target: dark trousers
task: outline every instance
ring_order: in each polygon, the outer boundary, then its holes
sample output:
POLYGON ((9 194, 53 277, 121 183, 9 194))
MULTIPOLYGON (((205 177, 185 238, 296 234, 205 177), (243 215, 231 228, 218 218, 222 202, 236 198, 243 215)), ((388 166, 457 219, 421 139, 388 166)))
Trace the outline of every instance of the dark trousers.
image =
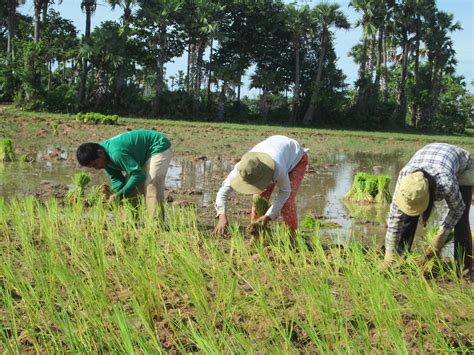
MULTIPOLYGON (((469 186, 460 186, 461 195, 466 207, 462 216, 454 228, 454 241, 455 245, 454 256, 457 263, 463 262, 463 268, 472 271, 472 236, 469 223, 469 215, 472 199, 473 187, 469 186)), ((411 216, 405 216, 401 231, 401 236, 397 248, 399 253, 403 253, 411 250, 419 218, 419 216, 409 217, 411 216)))

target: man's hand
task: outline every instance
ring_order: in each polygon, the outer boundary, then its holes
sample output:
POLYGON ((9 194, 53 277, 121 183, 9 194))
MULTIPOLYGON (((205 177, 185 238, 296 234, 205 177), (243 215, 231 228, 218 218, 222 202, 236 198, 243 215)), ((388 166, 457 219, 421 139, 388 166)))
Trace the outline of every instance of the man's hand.
POLYGON ((110 196, 107 201, 107 204, 113 204, 117 202, 118 200, 119 202, 119 198, 118 197, 115 193, 111 195, 110 196))
POLYGON ((395 255, 391 252, 386 252, 384 259, 384 261, 379 265, 378 270, 382 272, 384 272, 392 268, 392 267, 395 263, 395 255))
POLYGON ((258 224, 262 225, 262 227, 266 228, 268 224, 271 220, 271 218, 269 216, 265 215, 260 217, 253 222, 254 224, 258 224))
POLYGON ((424 262, 432 258, 439 253, 444 246, 447 240, 448 234, 449 233, 445 233, 443 229, 440 229, 430 242, 430 244, 425 251, 424 256, 424 262))
POLYGON ((228 222, 226 214, 223 213, 218 216, 218 220, 217 224, 214 229, 214 234, 219 235, 225 235, 228 223, 228 222))

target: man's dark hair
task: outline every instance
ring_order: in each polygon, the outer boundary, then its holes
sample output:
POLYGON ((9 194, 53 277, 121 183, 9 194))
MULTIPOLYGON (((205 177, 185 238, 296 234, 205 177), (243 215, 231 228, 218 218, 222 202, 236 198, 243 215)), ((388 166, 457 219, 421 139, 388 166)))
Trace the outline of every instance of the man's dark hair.
POLYGON ((105 150, 102 146, 97 143, 82 143, 78 148, 76 152, 76 156, 77 160, 81 166, 88 166, 90 163, 98 158, 98 150, 100 149, 105 150))

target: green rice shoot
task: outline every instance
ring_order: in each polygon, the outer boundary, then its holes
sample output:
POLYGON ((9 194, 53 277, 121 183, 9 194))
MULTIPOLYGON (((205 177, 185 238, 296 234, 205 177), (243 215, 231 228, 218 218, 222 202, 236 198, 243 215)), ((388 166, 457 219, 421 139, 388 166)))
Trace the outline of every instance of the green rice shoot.
POLYGON ((14 161, 15 159, 15 155, 13 149, 12 140, 7 138, 0 138, 0 162, 7 162, 14 161))
POLYGON ((67 193, 66 199, 70 202, 74 202, 84 198, 85 194, 85 191, 87 186, 91 180, 90 176, 86 173, 84 172, 80 172, 73 175, 73 186, 71 190, 67 193))
POLYGON ((471 287, 449 269, 441 268, 437 280, 426 280, 419 266, 407 260, 402 274, 396 270, 383 274, 376 269, 383 257, 375 248, 367 250, 354 241, 344 244, 344 254, 336 249, 325 250, 317 234, 309 242, 298 234, 293 240, 281 228, 275 228, 271 238, 254 238, 250 244, 239 228, 231 228, 230 238, 217 238, 200 227, 194 210, 183 208, 166 209, 166 225, 147 215, 143 205, 139 205, 138 216, 129 208, 104 209, 101 204, 85 209, 80 202, 62 207, 55 198, 44 203, 31 198, 8 202, 0 199, 0 233, 2 240, 0 271, 2 281, 0 334, 2 347, 6 353, 190 353, 348 353, 453 353, 469 353, 472 349, 472 325, 474 321, 474 306, 471 287))
POLYGON ((258 218, 259 217, 264 216, 267 211, 270 207, 269 202, 267 199, 259 195, 255 195, 252 199, 252 203, 255 207, 255 211, 258 218))

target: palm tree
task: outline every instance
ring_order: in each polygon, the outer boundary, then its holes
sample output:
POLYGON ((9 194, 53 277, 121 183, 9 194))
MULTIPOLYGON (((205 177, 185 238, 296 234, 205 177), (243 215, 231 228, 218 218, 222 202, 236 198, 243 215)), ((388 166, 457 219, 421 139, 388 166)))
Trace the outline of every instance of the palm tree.
POLYGON ((455 56, 455 52, 453 48, 453 42, 448 33, 461 29, 460 22, 453 22, 453 15, 447 13, 442 11, 436 11, 434 15, 430 19, 427 27, 429 28, 425 38, 428 53, 429 77, 429 98, 422 109, 419 127, 425 129, 429 127, 431 120, 435 115, 439 105, 439 97, 443 86, 441 86, 443 77, 446 72, 452 72, 456 63, 455 56))
MULTIPOLYGON (((89 44, 90 39, 91 27, 91 15, 95 12, 97 5, 97 0, 82 0, 81 5, 81 9, 86 15, 86 23, 84 36, 83 40, 85 44, 89 44)), ((79 101, 79 105, 81 109, 85 106, 86 100, 87 80, 88 68, 88 64, 87 57, 83 55, 81 65, 82 67, 78 97, 79 101)))
POLYGON ((357 11, 362 13, 362 18, 355 25, 362 27, 363 34, 362 43, 362 49, 357 84, 359 88, 357 101, 358 107, 364 107, 372 80, 371 76, 367 75, 367 69, 372 66, 371 62, 374 57, 369 57, 369 48, 373 47, 369 45, 375 40, 375 36, 377 32, 377 28, 374 24, 374 13, 373 6, 374 0, 351 0, 349 4, 352 7, 357 11))
POLYGON ((200 99, 200 93, 202 76, 203 58, 204 52, 210 37, 216 30, 219 20, 219 15, 224 8, 219 2, 213 2, 206 0, 191 0, 189 4, 191 11, 187 18, 188 24, 189 48, 189 57, 188 62, 191 68, 191 80, 193 96, 193 114, 199 113, 200 99))
POLYGON ((168 43, 167 38, 168 36, 167 29, 173 22, 178 12, 183 4, 184 0, 138 0, 141 7, 139 14, 139 16, 149 19, 158 29, 158 33, 157 44, 159 48, 158 56, 156 62, 157 66, 156 75, 156 88, 152 114, 155 115, 159 114, 160 110, 160 101, 164 86, 164 69, 165 63, 169 60, 168 55, 168 43))
POLYGON ((350 25, 345 16, 339 8, 338 4, 319 3, 312 11, 311 15, 314 23, 319 25, 322 28, 319 34, 320 42, 319 60, 316 77, 313 83, 313 88, 308 109, 305 114, 303 121, 306 125, 312 122, 318 98, 322 73, 326 50, 330 44, 332 36, 330 29, 332 27, 339 29, 349 29, 350 25))
POLYGON ((413 86, 413 105, 412 110, 411 125, 416 127, 420 119, 420 113, 418 101, 420 81, 419 69, 420 61, 420 43, 422 39, 423 32, 423 27, 427 19, 433 16, 435 11, 435 0, 415 0, 413 4, 415 8, 415 17, 413 22, 415 37, 415 51, 414 74, 415 82, 413 86))
POLYGON ((16 10, 18 6, 24 4, 26 0, 6 0, 7 18, 7 32, 8 30, 7 39, 7 58, 14 58, 14 53, 13 40, 15 32, 15 26, 16 28, 15 20, 16 10))
MULTIPOLYGON (((115 9, 117 6, 123 9, 122 22, 122 28, 120 34, 123 39, 125 46, 128 42, 130 29, 130 24, 132 20, 132 8, 137 4, 138 0, 107 0, 112 9, 115 9)), ((113 100, 115 109, 118 109, 122 100, 122 93, 125 81, 125 71, 123 67, 125 63, 122 63, 118 68, 115 78, 115 88, 113 96, 113 100)), ((126 52, 126 46, 125 49, 126 52)))
POLYGON ((287 16, 287 25, 292 37, 292 45, 294 52, 295 71, 293 91, 293 97, 292 110, 291 123, 295 122, 299 106, 300 96, 300 79, 301 75, 300 70, 300 54, 303 36, 310 27, 309 7, 305 6, 298 8, 293 3, 286 6, 287 16))

